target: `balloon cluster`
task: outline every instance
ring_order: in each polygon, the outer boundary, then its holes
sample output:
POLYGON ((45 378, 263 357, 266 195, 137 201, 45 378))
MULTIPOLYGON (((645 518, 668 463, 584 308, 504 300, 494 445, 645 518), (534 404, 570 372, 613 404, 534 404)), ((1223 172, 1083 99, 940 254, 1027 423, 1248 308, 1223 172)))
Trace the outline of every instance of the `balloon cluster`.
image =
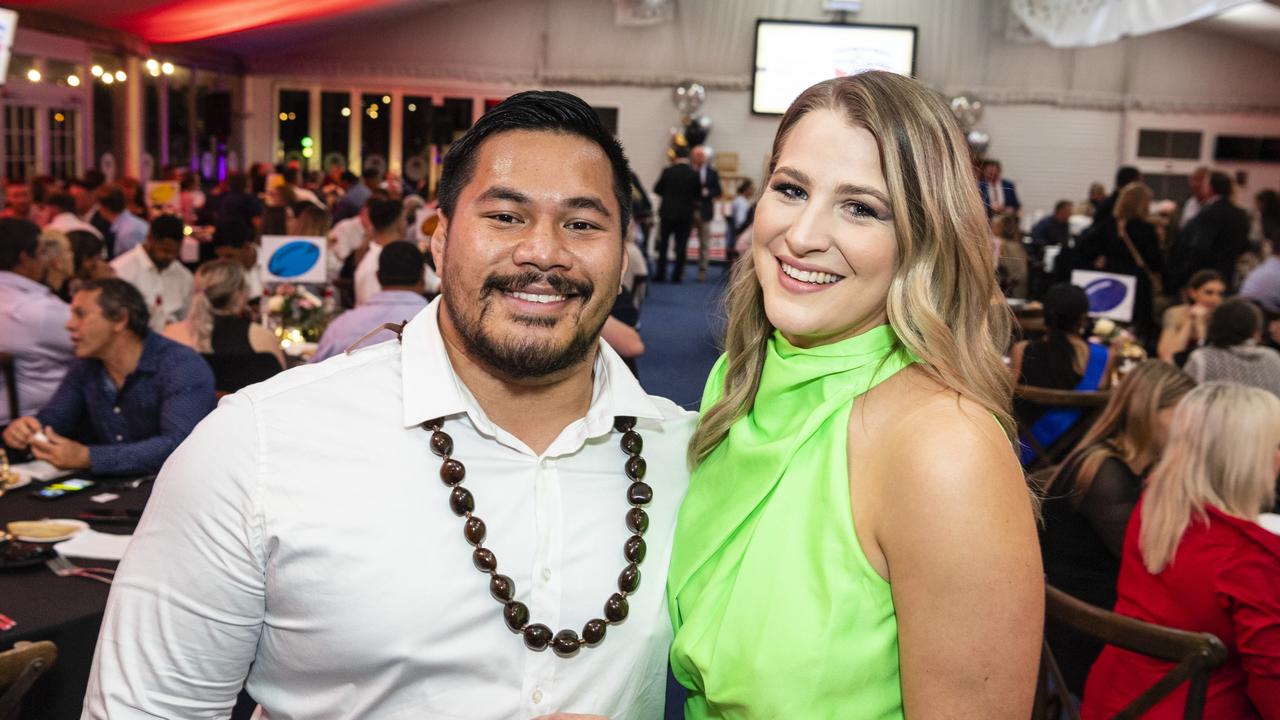
POLYGON ((669 157, 675 157, 677 147, 691 148, 700 145, 704 145, 712 127, 712 121, 708 116, 695 114, 706 99, 706 89, 702 84, 689 80, 680 83, 672 89, 671 101, 674 107, 680 114, 680 124, 672 126, 670 130, 671 142, 667 152, 669 157))
POLYGON ((973 128, 981 119, 985 108, 981 100, 971 98, 965 95, 960 95, 951 99, 949 104, 950 110, 962 129, 966 134, 966 140, 972 153, 976 157, 983 157, 990 144, 990 136, 986 133, 973 128))

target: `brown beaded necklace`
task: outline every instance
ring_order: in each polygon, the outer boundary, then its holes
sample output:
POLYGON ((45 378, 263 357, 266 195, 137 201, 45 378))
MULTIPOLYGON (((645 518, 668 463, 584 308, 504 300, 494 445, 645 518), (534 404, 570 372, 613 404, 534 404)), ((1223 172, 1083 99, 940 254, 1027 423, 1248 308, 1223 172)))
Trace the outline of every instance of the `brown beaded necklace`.
POLYGON ((463 535, 474 548, 472 558, 476 569, 490 576, 489 589, 495 600, 504 605, 503 616, 507 627, 514 633, 521 634, 529 650, 544 651, 549 644, 557 655, 565 658, 574 656, 582 645, 594 647, 604 640, 607 625, 620 623, 626 618, 629 610, 627 596, 637 590, 640 580, 639 565, 645 557, 646 547, 642 536, 647 529, 649 520, 643 506, 652 501, 652 488, 643 481, 647 466, 641 454, 644 441, 634 429, 636 418, 627 416, 615 417, 614 430, 622 434, 620 445, 628 457, 623 468, 631 483, 627 490, 627 500, 631 507, 625 515, 625 526, 634 534, 625 541, 623 554, 628 563, 618 577, 618 591, 609 597, 604 606, 604 619, 591 619, 584 626, 580 637, 573 629, 563 629, 553 635, 547 624, 529 623, 529 611, 526 605, 514 599, 515 587, 512 579, 497 572, 497 559, 492 551, 482 546, 486 533, 485 523, 474 514, 475 504, 473 494, 461 486, 465 473, 464 464, 451 457, 454 441, 442 429, 444 417, 423 422, 421 428, 431 432, 430 445, 432 452, 443 459, 439 476, 450 489, 449 504, 453 512, 464 519, 463 535))

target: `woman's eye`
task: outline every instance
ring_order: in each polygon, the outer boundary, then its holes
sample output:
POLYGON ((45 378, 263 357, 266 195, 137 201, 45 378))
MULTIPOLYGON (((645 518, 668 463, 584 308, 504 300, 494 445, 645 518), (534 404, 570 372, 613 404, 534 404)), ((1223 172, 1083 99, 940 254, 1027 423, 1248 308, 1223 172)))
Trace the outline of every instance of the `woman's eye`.
POLYGON ((806 195, 805 191, 797 185, 783 182, 773 184, 771 189, 788 199, 797 200, 805 199, 806 195))
POLYGON ((850 213, 857 217, 864 217, 874 219, 879 219, 879 213, 872 207, 863 203, 857 202, 850 202, 847 206, 850 213))

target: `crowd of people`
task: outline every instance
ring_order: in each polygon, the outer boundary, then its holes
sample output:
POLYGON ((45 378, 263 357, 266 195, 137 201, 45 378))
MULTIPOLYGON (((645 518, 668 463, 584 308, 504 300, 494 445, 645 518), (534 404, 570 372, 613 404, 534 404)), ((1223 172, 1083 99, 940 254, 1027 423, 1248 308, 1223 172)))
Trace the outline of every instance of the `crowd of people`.
MULTIPOLYGON (((488 112, 447 151, 436 197, 379 172, 318 174, 258 166, 206 192, 184 175, 178 214, 147 209, 135 181, 9 184, 0 229, 0 350, 15 358, 19 412, 0 417, 5 445, 56 465, 107 475, 163 472, 111 594, 85 707, 89 718, 139 711, 165 717, 230 706, 245 685, 268 714, 314 717, 375 716, 414 706, 446 715, 538 716, 556 712, 649 718, 661 712, 667 664, 688 693, 686 718, 930 715, 1025 718, 1036 687, 1045 580, 1087 602, 1155 624, 1217 634, 1230 653, 1210 677, 1206 717, 1280 717, 1280 539, 1259 524, 1275 503, 1280 453, 1280 359, 1268 314, 1280 311, 1280 224, 1273 192, 1258 194, 1254 219, 1234 204, 1230 177, 1204 169, 1183 208, 1160 207, 1135 168, 1120 168, 1110 196, 1091 187, 1083 224, 1067 200, 1022 237, 1018 189, 993 159, 975 165, 944 102, 914 79, 872 71, 813 85, 783 115, 760 193, 743 186, 728 206, 734 258, 726 292, 725 352, 710 373, 699 416, 644 392, 624 361, 644 351, 633 326, 650 260, 641 249, 648 202, 620 146, 581 99, 558 91, 518 93, 488 112), (335 305, 351 307, 330 322, 309 366, 275 376, 289 361, 262 320, 270 313, 261 235, 325 236, 335 305), (1096 269, 1135 277, 1133 336, 1105 337, 1070 270, 1096 269), (1014 386, 1110 393, 1098 418, 1017 398, 1014 386), (1040 332, 1018 340, 1000 293, 1042 305, 1040 332), (1027 479, 1023 466, 1048 462, 1017 440, 1030 435, 1041 450, 1079 430, 1064 457, 1027 479), (354 477, 378 479, 380 492, 335 496, 354 477), (1154 359, 1122 367, 1122 344, 1143 345, 1154 359), (601 606, 597 578, 613 576, 627 561, 601 606), (258 359, 262 376, 223 380, 258 359), (196 663, 173 648, 199 648, 196 663), (404 552, 419 566, 405 578, 404 552)), ((653 189, 661 197, 653 281, 682 282, 689 233, 698 232, 701 281, 720 182, 703 148, 680 149, 653 189)), ((1110 717, 1171 667, 1051 626, 1048 639, 1087 718, 1110 717)), ((1180 717, 1185 690, 1163 700, 1152 717, 1180 717)))

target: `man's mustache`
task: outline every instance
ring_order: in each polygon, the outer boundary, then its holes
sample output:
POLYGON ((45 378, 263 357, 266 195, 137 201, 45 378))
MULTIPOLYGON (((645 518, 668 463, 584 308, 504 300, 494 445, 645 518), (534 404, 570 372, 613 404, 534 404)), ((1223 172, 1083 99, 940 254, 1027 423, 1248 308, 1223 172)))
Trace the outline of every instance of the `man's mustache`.
POLYGON ((526 271, 521 273, 504 275, 495 274, 487 277, 481 289, 481 298, 489 297, 494 291, 511 292, 521 292, 531 286, 539 284, 550 286, 559 294, 580 296, 584 301, 590 298, 594 291, 594 284, 587 280, 576 280, 559 273, 546 273, 535 271, 526 271))

